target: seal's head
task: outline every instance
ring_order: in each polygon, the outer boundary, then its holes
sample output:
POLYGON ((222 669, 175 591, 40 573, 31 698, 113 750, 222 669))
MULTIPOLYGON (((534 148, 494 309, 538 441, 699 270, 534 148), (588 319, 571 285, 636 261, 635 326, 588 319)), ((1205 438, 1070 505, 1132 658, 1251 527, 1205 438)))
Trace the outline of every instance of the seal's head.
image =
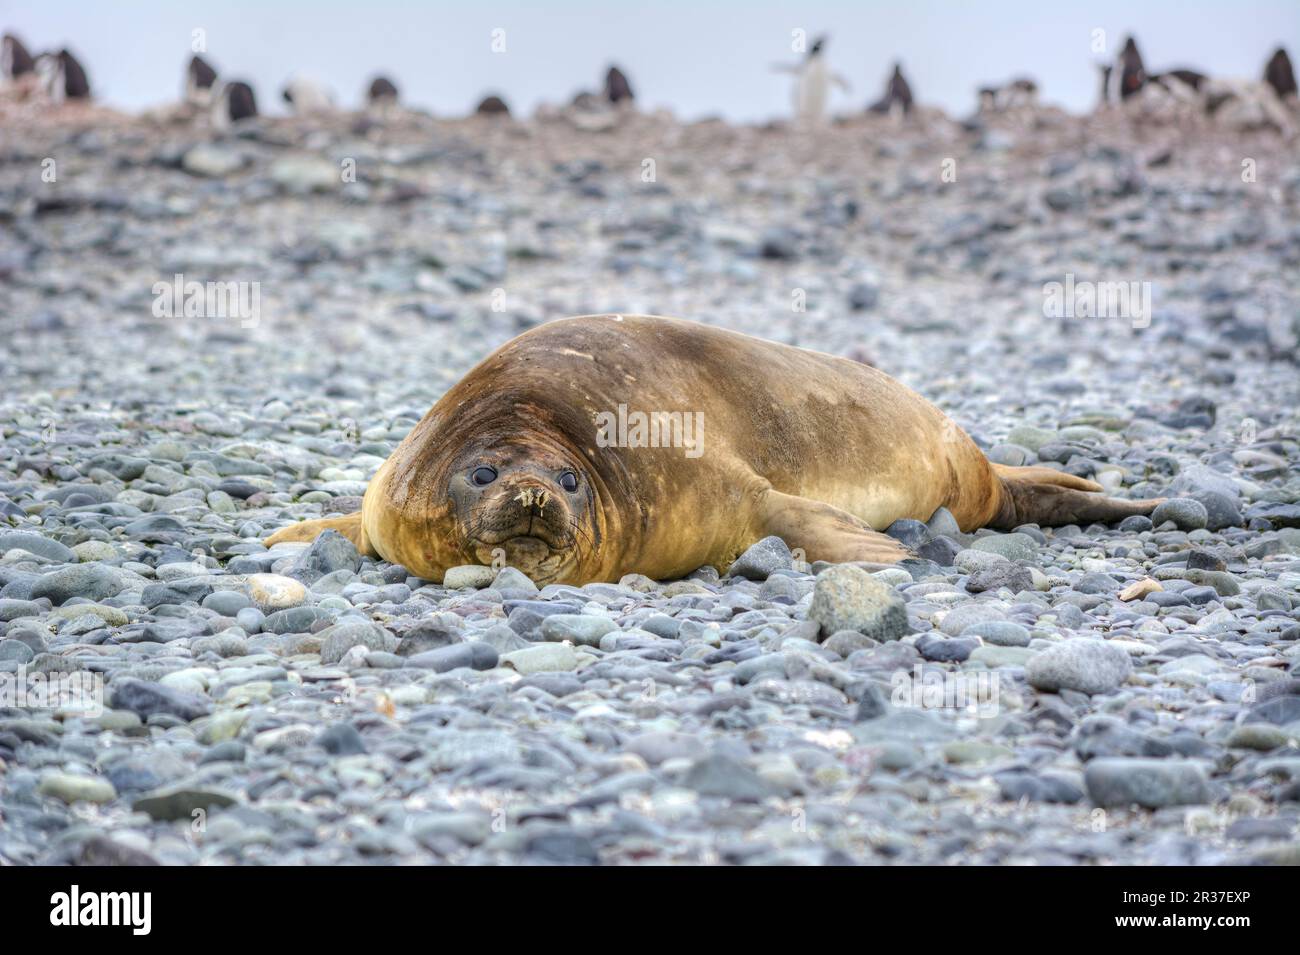
POLYGON ((458 466, 451 471, 448 490, 463 550, 477 562, 488 565, 506 564, 520 569, 539 585, 564 579, 596 545, 595 491, 580 460, 562 452, 543 449, 534 444, 503 444, 462 455, 458 466))

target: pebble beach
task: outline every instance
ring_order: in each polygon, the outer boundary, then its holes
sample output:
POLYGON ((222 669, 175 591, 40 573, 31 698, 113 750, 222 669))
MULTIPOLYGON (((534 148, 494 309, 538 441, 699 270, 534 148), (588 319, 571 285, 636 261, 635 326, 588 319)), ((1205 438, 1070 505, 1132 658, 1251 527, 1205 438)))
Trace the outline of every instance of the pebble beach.
POLYGON ((407 864, 1208 865, 1300 862, 1300 158, 1278 133, 1135 123, 1116 111, 1079 117, 1046 107, 965 126, 930 110, 909 122, 860 115, 809 131, 619 111, 450 120, 410 114, 253 120, 224 135, 172 118, 85 111, 0 116, 0 864, 407 864), (438 584, 362 555, 337 534, 267 550, 262 539, 294 521, 355 511, 371 475, 442 393, 501 343, 551 318, 608 312, 674 315, 870 363, 935 402, 999 464, 1042 464, 1096 481, 1115 497, 1168 498, 1153 514, 1117 524, 962 533, 946 510, 887 529, 919 556, 887 571, 804 563, 775 537, 757 543, 731 568, 701 568, 686 579, 537 586, 515 568, 461 567, 438 584), (1122 282, 1135 293, 1124 315, 1088 315, 1074 288, 1122 282), (90 692, 19 706, 18 689, 76 682, 90 692), (229 310, 194 302, 189 283, 234 285, 229 310))

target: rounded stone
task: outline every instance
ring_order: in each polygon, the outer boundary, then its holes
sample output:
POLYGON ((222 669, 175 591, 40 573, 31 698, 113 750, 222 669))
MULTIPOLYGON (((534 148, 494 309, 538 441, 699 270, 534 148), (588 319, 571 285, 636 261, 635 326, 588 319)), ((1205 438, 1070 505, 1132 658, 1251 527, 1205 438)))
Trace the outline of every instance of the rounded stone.
POLYGON ((829 636, 839 631, 853 630, 879 641, 896 640, 910 632, 904 602, 895 590, 860 568, 850 565, 836 565, 822 572, 816 579, 812 601, 808 611, 808 620, 818 622, 822 636, 829 636))
POLYGON ((288 577, 272 574, 253 574, 248 577, 246 583, 248 596, 254 606, 264 614, 300 606, 307 600, 308 593, 306 587, 298 581, 288 577))
POLYGON ((1207 527, 1208 515, 1205 506, 1198 501, 1191 498, 1173 498, 1158 505, 1150 516, 1155 528, 1167 522, 1172 522, 1179 530, 1190 531, 1207 527))
POLYGON ((1089 761, 1084 773, 1085 786, 1093 803, 1099 807, 1118 808, 1135 805, 1150 809, 1158 809, 1171 806, 1204 804, 1212 800, 1212 795, 1205 770, 1201 764, 1188 760, 1140 757, 1105 757, 1089 761))
POLYGON ((1036 654, 1026 665, 1026 680, 1036 689, 1048 691, 1067 689, 1089 694, 1107 693, 1117 689, 1127 678, 1132 671, 1131 657, 1124 649, 1110 645, 1103 641, 1086 638, 1074 638, 1063 641, 1036 654))
POLYGON ((445 572, 442 583, 447 589, 461 589, 465 588, 482 589, 491 586, 498 573, 490 567, 483 565, 471 565, 458 566, 450 568, 445 572))
POLYGON ((999 555, 1011 561, 1033 561, 1037 558, 1038 546, 1032 537, 1023 533, 1012 533, 1010 534, 994 534, 979 538, 972 543, 971 549, 999 555))

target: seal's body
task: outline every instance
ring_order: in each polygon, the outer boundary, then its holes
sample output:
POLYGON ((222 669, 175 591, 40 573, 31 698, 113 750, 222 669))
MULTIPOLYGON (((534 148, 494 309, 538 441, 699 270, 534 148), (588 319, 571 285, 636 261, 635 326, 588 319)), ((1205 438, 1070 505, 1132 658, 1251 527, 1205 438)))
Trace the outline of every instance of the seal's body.
POLYGON ((878 530, 901 518, 928 519, 941 506, 949 508, 963 529, 1110 520, 1150 511, 1157 502, 1109 500, 1089 481, 1045 468, 1005 468, 991 464, 968 436, 932 404, 880 371, 852 361, 668 317, 583 316, 547 323, 504 344, 443 396, 374 475, 359 514, 289 526, 267 541, 310 540, 325 529, 338 529, 362 549, 438 582, 449 567, 503 558, 540 582, 616 581, 629 572, 671 580, 708 563, 724 570, 749 546, 769 534, 781 537, 811 560, 895 563, 910 553, 878 530), (656 441, 635 426, 659 416, 656 441))

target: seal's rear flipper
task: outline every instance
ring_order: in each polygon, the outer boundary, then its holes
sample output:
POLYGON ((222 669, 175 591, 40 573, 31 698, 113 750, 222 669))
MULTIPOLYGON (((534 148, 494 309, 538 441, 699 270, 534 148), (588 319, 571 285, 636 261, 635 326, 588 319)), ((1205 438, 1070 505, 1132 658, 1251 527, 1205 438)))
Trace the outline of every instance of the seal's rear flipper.
POLYGON ((1022 524, 1033 523, 1049 527, 1069 524, 1114 523, 1132 515, 1148 515, 1164 499, 1127 500, 1107 497, 1101 494, 1102 486, 1086 479, 1043 467, 1012 467, 993 465, 1001 483, 1002 499, 998 511, 988 523, 990 527, 1006 531, 1022 524))
POLYGON ((805 561, 854 562, 885 567, 914 556, 895 539, 874 530, 853 515, 822 502, 769 490, 763 496, 760 514, 760 536, 779 536, 793 549, 803 550, 805 561))
POLYGON ((360 553, 375 556, 366 546, 362 524, 362 515, 360 511, 340 517, 305 521, 290 525, 278 531, 264 541, 265 546, 270 547, 283 542, 312 542, 325 530, 334 530, 351 541, 360 553))

